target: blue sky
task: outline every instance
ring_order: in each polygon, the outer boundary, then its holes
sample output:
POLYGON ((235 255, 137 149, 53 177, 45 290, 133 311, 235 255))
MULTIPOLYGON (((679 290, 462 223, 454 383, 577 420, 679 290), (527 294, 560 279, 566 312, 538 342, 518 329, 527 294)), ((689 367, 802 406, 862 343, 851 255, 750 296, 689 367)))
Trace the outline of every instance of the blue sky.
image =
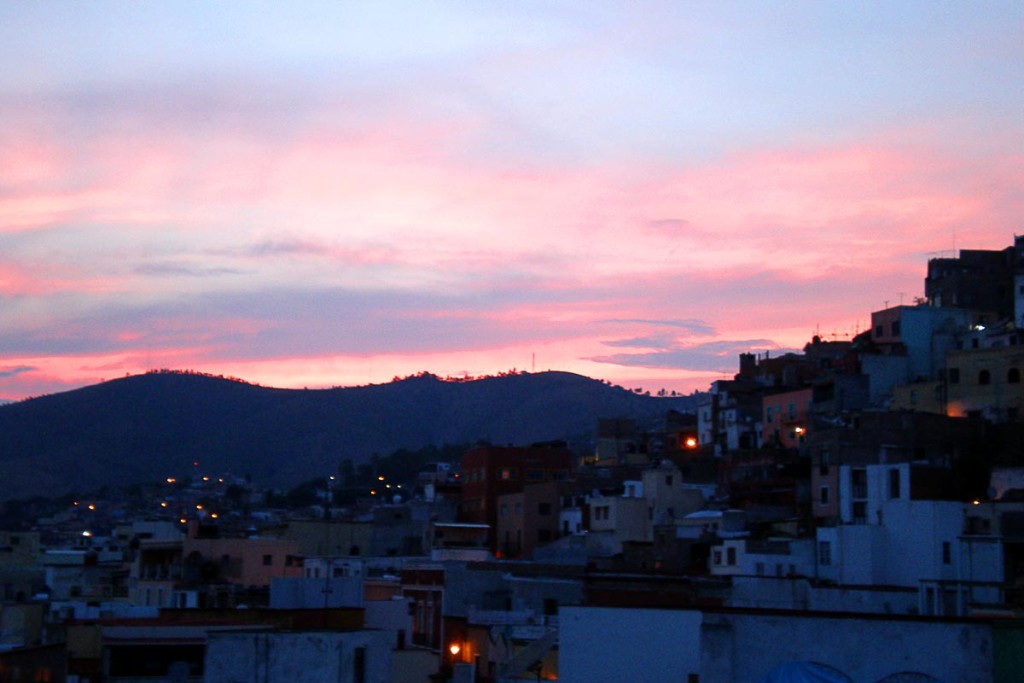
POLYGON ((442 374, 485 374, 516 367, 569 370, 634 386, 694 389, 735 371, 737 352, 800 347, 816 330, 842 339, 863 328, 872 310, 919 295, 928 256, 954 247, 998 249, 1010 244, 1022 214, 1024 7, 1018 3, 294 3, 41 3, 0 5, 0 277, 0 395, 16 399, 157 367, 187 367, 282 386, 360 384, 427 369, 442 374))

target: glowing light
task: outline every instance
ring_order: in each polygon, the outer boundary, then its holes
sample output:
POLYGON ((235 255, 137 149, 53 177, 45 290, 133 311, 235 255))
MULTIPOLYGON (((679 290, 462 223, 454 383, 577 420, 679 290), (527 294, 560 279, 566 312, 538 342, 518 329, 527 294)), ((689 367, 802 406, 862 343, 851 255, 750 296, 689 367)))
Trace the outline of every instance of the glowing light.
POLYGON ((377 495, 377 491, 375 490, 371 490, 370 493, 370 495, 377 495))
POLYGON ((80 505, 79 501, 74 501, 72 505, 76 507, 80 505))
POLYGON ((81 535, 84 537, 90 537, 92 536, 92 532, 87 530, 85 531, 83 531, 81 535))
POLYGON ((168 484, 172 484, 176 483, 176 478, 172 477, 167 477, 166 481, 168 484))
POLYGON ((381 476, 378 476, 378 480, 381 481, 385 481, 385 477, 383 475, 379 475, 381 476))
POLYGON ((211 513, 211 517, 214 519, 220 518, 219 517, 218 513, 211 513))
POLYGON ((188 520, 184 517, 180 518, 180 523, 185 524, 187 521, 188 520))
POLYGON ((980 501, 976 499, 977 500, 973 500, 972 503, 974 505, 980 505, 980 501))
POLYGON ((199 466, 199 462, 197 461, 193 461, 192 465, 195 467, 197 467, 199 466))
POLYGON ((692 449, 696 448, 698 443, 696 438, 691 436, 686 438, 684 444, 687 449, 692 449))
POLYGON ((94 504, 89 504, 88 507, 89 510, 93 511, 96 509, 96 505, 94 504))
POLYGON ((160 507, 165 508, 169 507, 168 506, 168 504, 166 501, 162 501, 160 504, 160 507))
POLYGON ((203 505, 199 504, 197 504, 196 507, 197 510, 203 510, 203 505))
POLYGON ((203 476, 202 479, 205 483, 206 482, 210 481, 210 477, 206 476, 203 476))
POLYGON ((795 434, 800 435, 804 434, 807 430, 803 427, 797 426, 794 430, 795 434))
POLYGON ((224 479, 223 478, 219 478, 218 481, 219 483, 223 483, 224 481, 224 479))
POLYGON ((449 648, 450 653, 454 656, 457 656, 461 650, 460 644, 456 643, 452 643, 449 648))

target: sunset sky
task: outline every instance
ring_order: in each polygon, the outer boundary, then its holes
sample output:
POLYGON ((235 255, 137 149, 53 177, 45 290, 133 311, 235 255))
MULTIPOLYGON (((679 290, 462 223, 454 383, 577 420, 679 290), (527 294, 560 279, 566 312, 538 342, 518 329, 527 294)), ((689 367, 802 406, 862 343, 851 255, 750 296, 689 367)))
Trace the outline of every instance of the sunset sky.
POLYGON ((735 372, 739 352, 801 348, 814 333, 844 339, 865 328, 871 312, 922 295, 927 258, 959 248, 1002 249, 1024 225, 1024 2, 297 2, 6 2, 0 8, 0 395, 8 400, 59 391, 156 368, 189 368, 281 387, 360 385, 425 370, 444 375, 496 373, 510 368, 568 370, 632 387, 689 391, 735 372))

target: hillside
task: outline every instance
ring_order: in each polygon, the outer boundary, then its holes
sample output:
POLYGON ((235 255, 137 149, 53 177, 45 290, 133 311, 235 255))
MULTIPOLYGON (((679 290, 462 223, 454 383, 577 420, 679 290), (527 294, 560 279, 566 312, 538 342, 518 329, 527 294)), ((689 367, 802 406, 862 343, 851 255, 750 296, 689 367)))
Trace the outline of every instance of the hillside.
POLYGON ((154 373, 123 378, 72 391, 0 406, 0 500, 43 494, 50 495, 191 474, 193 460, 206 472, 247 473, 266 484, 284 486, 335 471, 343 458, 362 463, 374 453, 387 454, 397 449, 485 440, 502 445, 566 439, 585 448, 599 417, 631 417, 647 428, 660 425, 667 409, 692 410, 692 399, 646 397, 581 376, 557 371, 489 378, 460 383, 443 381, 428 374, 381 385, 315 390, 274 389, 203 375, 175 373, 154 373))

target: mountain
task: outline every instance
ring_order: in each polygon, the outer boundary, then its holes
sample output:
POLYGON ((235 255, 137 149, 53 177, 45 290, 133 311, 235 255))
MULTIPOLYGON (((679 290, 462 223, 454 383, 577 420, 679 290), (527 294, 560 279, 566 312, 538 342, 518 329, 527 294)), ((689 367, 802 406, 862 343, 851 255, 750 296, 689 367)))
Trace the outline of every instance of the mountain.
POLYGON ((159 372, 127 377, 71 391, 0 406, 0 500, 94 490, 99 487, 188 476, 195 472, 251 474, 256 481, 273 486, 286 486, 335 472, 340 461, 348 457, 358 464, 377 452, 383 456, 397 449, 479 441, 519 445, 553 439, 592 439, 599 417, 631 417, 649 429, 659 427, 668 409, 695 410, 693 397, 663 398, 644 396, 585 377, 563 372, 516 374, 462 382, 448 382, 427 374, 379 385, 311 390, 266 388, 234 380, 191 373, 159 372))

